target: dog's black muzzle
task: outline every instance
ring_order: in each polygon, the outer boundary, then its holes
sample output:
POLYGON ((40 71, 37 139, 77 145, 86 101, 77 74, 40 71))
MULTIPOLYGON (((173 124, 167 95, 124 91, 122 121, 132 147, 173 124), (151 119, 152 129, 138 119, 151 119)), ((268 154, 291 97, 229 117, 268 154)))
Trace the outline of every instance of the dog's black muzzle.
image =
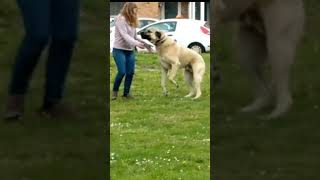
POLYGON ((139 34, 141 34, 141 38, 144 39, 146 39, 150 41, 151 39, 149 35, 147 35, 144 31, 139 34))

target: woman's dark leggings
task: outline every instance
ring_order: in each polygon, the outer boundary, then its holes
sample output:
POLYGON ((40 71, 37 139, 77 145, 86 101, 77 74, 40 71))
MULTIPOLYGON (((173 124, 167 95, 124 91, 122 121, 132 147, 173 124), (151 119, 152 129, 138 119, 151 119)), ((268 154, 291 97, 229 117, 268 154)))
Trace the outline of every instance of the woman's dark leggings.
POLYGON ((13 68, 12 78, 9 87, 9 95, 24 95, 27 91, 30 79, 42 52, 48 43, 50 45, 48 49, 48 58, 46 64, 46 76, 44 102, 43 107, 50 106, 60 101, 63 96, 65 80, 68 72, 74 46, 78 34, 79 14, 80 9, 79 4, 79 0, 43 0, 37 1, 21 0, 17 0, 23 19, 25 31, 25 35, 21 45, 17 53, 15 64, 13 68))

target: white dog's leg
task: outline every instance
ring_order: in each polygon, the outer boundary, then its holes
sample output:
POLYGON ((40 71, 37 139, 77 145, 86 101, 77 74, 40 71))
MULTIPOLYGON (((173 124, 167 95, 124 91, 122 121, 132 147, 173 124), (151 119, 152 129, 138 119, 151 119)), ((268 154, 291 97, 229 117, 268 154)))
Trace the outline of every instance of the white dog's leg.
POLYGON ((161 86, 163 90, 163 93, 166 97, 168 94, 168 92, 166 88, 166 83, 168 70, 163 67, 161 69, 162 74, 161 75, 161 86))
POLYGON ((195 90, 193 86, 193 73, 187 70, 184 71, 184 76, 185 80, 188 85, 190 89, 190 90, 189 94, 184 97, 190 97, 195 95, 195 90))
POLYGON ((200 97, 202 93, 201 92, 201 83, 203 76, 205 72, 205 65, 203 64, 194 64, 192 65, 193 73, 193 80, 194 78, 193 84, 195 91, 196 89, 196 94, 194 98, 191 99, 196 99, 200 97))
POLYGON ((269 89, 264 74, 263 69, 263 65, 266 60, 267 52, 265 44, 265 39, 258 34, 251 31, 248 27, 244 25, 240 25, 238 33, 238 42, 237 47, 240 65, 248 75, 249 78, 254 82, 255 94, 255 98, 252 103, 240 109, 240 112, 254 112, 259 110, 265 107, 271 103, 271 97, 269 89))
POLYGON ((179 86, 175 80, 176 75, 179 68, 180 64, 178 60, 178 58, 173 65, 172 63, 171 66, 171 71, 170 69, 168 77, 169 81, 171 81, 176 87, 180 87, 179 86))
POLYGON ((268 55, 270 59, 272 75, 271 76, 274 83, 274 88, 276 100, 276 105, 273 111, 266 118, 276 118, 287 112, 290 108, 292 101, 289 84, 290 80, 290 70, 294 60, 295 53, 296 47, 301 37, 303 31, 304 19, 304 14, 303 5, 301 0, 275 0, 269 7, 264 10, 264 14, 267 31, 267 46, 269 51, 268 55), (285 13, 282 7, 287 7, 285 13))

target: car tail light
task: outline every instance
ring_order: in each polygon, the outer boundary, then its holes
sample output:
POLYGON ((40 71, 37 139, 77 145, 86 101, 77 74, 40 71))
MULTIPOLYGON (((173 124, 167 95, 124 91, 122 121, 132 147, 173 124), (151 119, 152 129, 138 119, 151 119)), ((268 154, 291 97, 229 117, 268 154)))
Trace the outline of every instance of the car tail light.
POLYGON ((202 26, 200 26, 201 32, 205 34, 210 35, 210 30, 202 26))

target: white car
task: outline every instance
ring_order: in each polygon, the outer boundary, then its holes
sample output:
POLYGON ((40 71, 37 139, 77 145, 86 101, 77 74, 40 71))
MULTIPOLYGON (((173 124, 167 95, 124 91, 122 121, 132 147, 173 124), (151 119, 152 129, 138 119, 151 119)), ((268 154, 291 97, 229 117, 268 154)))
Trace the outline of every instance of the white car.
MULTIPOLYGON (((188 19, 164 19, 146 26, 137 31, 138 36, 140 36, 140 33, 148 28, 152 28, 150 27, 156 28, 166 33, 166 35, 172 37, 177 42, 183 46, 194 50, 199 53, 209 52, 210 50, 210 29, 208 23, 205 21, 196 20, 188 19)), ((138 52, 142 51, 146 51, 143 49, 137 48, 138 52)))
MULTIPOLYGON (((139 27, 137 28, 137 32, 142 28, 146 26, 155 22, 160 21, 157 19, 151 18, 147 18, 141 17, 143 18, 138 18, 139 22, 139 27)), ((112 52, 114 39, 114 34, 115 28, 114 21, 114 17, 110 17, 110 52, 112 52)))
POLYGON ((114 17, 110 17, 110 28, 114 27, 114 17))

